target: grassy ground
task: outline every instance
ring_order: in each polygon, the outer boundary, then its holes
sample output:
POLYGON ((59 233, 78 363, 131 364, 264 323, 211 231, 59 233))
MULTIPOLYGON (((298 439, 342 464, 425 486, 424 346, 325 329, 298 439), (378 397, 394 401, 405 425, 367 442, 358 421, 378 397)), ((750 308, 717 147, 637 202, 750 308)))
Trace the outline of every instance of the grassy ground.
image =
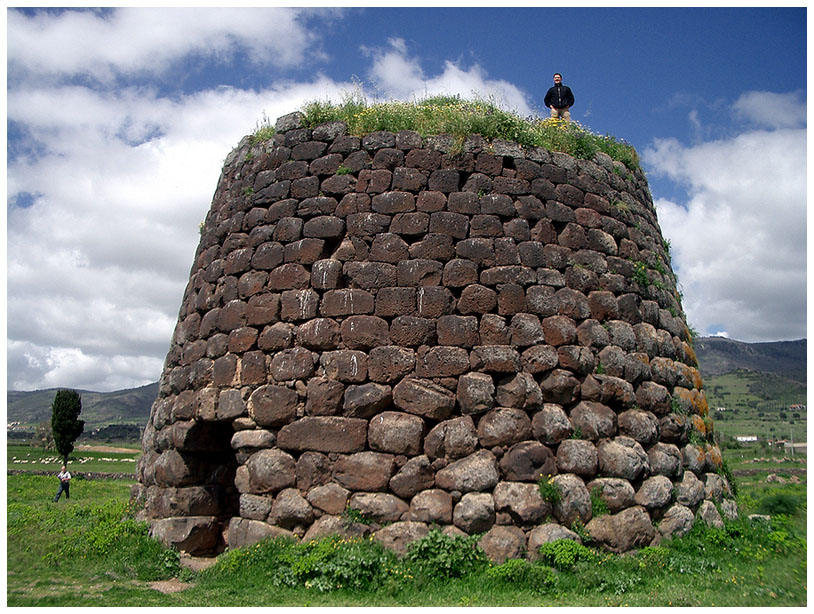
POLYGON ((788 409, 795 404, 806 405, 806 386, 799 382, 773 374, 740 370, 722 375, 704 377, 704 388, 715 425, 716 432, 722 436, 754 435, 762 439, 792 439, 796 442, 805 442, 807 438, 807 411, 802 408, 788 409))
MULTIPOLYGON (((75 450, 69 457, 68 468, 70 472, 134 473, 137 460, 140 454, 140 448, 131 446, 85 445, 77 444, 75 450)), ((24 444, 7 444, 7 468, 11 470, 36 471, 53 471, 55 475, 59 470, 63 460, 54 452, 48 452, 41 449, 24 444)))
POLYGON ((622 557, 584 550, 553 549, 545 563, 490 566, 472 558, 472 548, 454 548, 442 542, 431 544, 414 561, 399 560, 370 541, 351 543, 326 542, 313 546, 279 543, 267 543, 222 555, 215 566, 198 573, 180 568, 177 553, 163 549, 146 537, 145 526, 125 520, 130 484, 127 480, 98 480, 77 483, 70 501, 51 502, 56 486, 51 476, 17 475, 7 477, 7 605, 13 606, 198 606, 203 603, 220 606, 593 606, 802 606, 806 604, 806 484, 767 483, 764 476, 778 468, 766 462, 765 473, 736 479, 742 516, 755 512, 775 514, 770 524, 755 524, 742 519, 723 530, 694 530, 687 538, 622 557), (342 584, 342 589, 324 590, 342 584))

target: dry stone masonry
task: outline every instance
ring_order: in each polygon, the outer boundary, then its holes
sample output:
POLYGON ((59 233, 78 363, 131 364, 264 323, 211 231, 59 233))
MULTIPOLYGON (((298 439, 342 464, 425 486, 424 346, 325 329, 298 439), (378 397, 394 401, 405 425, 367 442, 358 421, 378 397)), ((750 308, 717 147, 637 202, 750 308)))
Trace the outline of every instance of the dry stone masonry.
POLYGON ((728 482, 720 475, 721 453, 708 437, 712 427, 700 377, 646 178, 599 153, 591 161, 471 135, 460 148, 449 136, 423 137, 411 131, 350 136, 340 121, 306 129, 297 113, 278 119, 274 138, 258 144, 247 137, 227 158, 206 220, 143 444, 135 495, 156 537, 185 551, 200 553, 244 546, 269 536, 372 535, 398 552, 436 526, 454 534, 484 533, 480 543, 494 560, 534 554, 544 541, 586 535, 611 551, 622 552, 687 532, 695 521, 717 523, 736 512, 728 482), (537 482, 541 481, 560 495, 543 498, 537 482))

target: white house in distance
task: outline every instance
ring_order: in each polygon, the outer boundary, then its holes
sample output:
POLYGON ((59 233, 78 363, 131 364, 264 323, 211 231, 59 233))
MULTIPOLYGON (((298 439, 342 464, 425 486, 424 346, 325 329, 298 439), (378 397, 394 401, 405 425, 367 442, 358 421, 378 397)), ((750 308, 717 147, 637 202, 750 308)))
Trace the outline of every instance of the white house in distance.
POLYGON ((758 437, 753 435, 745 435, 741 436, 735 436, 736 441, 739 443, 755 443, 758 441, 758 437))

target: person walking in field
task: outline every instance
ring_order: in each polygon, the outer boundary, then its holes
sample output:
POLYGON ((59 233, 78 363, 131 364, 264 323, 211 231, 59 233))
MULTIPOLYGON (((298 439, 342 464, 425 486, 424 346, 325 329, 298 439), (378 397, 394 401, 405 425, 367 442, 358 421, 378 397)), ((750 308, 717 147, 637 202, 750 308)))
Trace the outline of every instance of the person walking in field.
POLYGON ((62 464, 61 470, 57 476, 59 478, 60 482, 59 488, 54 499, 54 502, 57 502, 64 491, 67 500, 70 498, 69 493, 69 487, 71 478, 71 474, 67 470, 66 466, 62 464))
POLYGON ((562 119, 566 121, 570 121, 570 108, 575 102, 573 94, 570 88, 562 84, 562 77, 560 73, 553 74, 554 85, 547 91, 544 101, 545 106, 550 108, 551 118, 562 119))

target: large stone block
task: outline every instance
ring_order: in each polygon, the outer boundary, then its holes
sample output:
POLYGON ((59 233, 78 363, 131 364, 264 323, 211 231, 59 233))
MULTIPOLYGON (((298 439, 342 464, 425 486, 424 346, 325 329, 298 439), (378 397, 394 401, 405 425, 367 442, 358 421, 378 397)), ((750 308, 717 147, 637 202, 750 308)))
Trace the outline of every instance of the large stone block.
POLYGON ((594 401, 581 401, 570 413, 570 421, 582 438, 595 441, 612 437, 617 433, 617 415, 610 407, 594 401))
POLYGON ((296 481, 296 463, 292 456, 278 449, 263 449, 251 455, 246 463, 252 492, 258 494, 273 493, 294 485, 296 481))
POLYGON ((600 516, 591 520, 585 527, 593 540, 609 551, 618 553, 625 552, 635 548, 640 548, 650 545, 656 535, 656 531, 646 510, 640 505, 623 510, 617 514, 600 516))
POLYGON ((333 478, 337 483, 351 491, 363 491, 370 492, 386 490, 394 470, 394 459, 392 455, 375 452, 367 451, 345 456, 340 456, 334 464, 333 469, 333 478))
POLYGON ((441 422, 431 429, 424 440, 424 452, 431 459, 445 458, 451 460, 462 458, 475 452, 478 445, 478 435, 472 418, 468 416, 462 416, 441 422))
POLYGON ((422 418, 408 413, 386 411, 377 415, 370 420, 368 431, 368 441, 371 449, 392 454, 401 454, 412 457, 419 455, 421 451, 425 425, 422 418))
POLYGON ((640 444, 629 437, 620 436, 612 440, 605 440, 599 443, 598 450, 599 470, 604 476, 624 478, 630 480, 634 480, 649 472, 649 459, 640 444))
POLYGON ((576 521, 586 524, 592 517, 592 506, 590 496, 584 482, 580 477, 573 474, 563 474, 554 476, 553 482, 560 492, 560 499, 553 504, 553 510, 555 518, 565 525, 570 527, 576 521))
POLYGON ((217 518, 213 516, 189 516, 187 517, 172 517, 155 520, 151 523, 150 535, 169 548, 173 548, 193 555, 208 553, 217 545, 220 532, 217 518))
POLYGON ((407 378, 398 383, 393 390, 393 404, 403 411, 436 420, 444 420, 451 414, 455 403, 455 395, 445 388, 428 380, 417 378, 407 378))
POLYGON ((534 414, 532 421, 532 431, 535 438, 544 444, 551 445, 557 444, 570 436, 573 430, 573 427, 567 415, 561 406, 553 403, 545 403, 541 410, 534 414))
POLYGON ((278 446, 284 450, 303 451, 309 451, 347 453, 362 451, 365 447, 367 436, 367 421, 363 419, 340 417, 307 416, 293 423, 284 426, 278 433, 278 446))
POLYGON ((521 441, 530 439, 532 435, 531 421, 526 413, 520 409, 502 408, 496 408, 481 417, 478 424, 478 436, 481 447, 490 448, 497 446, 510 446, 521 441))
POLYGON ((429 458, 425 455, 420 455, 412 458, 405 463, 392 478, 389 485, 391 490, 401 498, 408 499, 419 492, 433 487, 435 483, 435 472, 430 462, 429 458))
POLYGON ((392 387, 371 382, 366 384, 358 385, 351 385, 346 388, 344 396, 343 411, 344 416, 358 418, 371 418, 391 405, 392 397, 392 387))
POLYGON ((299 400, 295 390, 279 385, 266 385, 258 388, 254 391, 249 399, 248 406, 249 416, 259 425, 277 427, 287 424, 295 419, 299 400))
POLYGON ((452 498, 446 491, 438 489, 430 489, 417 493, 410 502, 409 519, 413 521, 442 525, 448 525, 452 523, 453 503, 452 498))
POLYGON ((462 492, 485 491, 494 487, 499 482, 499 471, 496 459, 490 451, 481 449, 473 454, 451 463, 436 473, 436 486, 449 491, 456 490, 462 492))
POLYGON ((422 538, 428 534, 430 529, 425 523, 413 521, 401 521, 394 522, 380 529, 375 533, 374 537, 386 547, 400 555, 407 554, 409 544, 422 538))
POLYGON ((349 503, 349 507, 357 510, 365 516, 378 523, 393 523, 401 520, 403 515, 409 510, 408 504, 394 495, 387 493, 375 493, 359 492, 351 495, 349 503))
POLYGON ((261 521, 238 517, 234 517, 230 520, 227 532, 227 544, 231 550, 242 548, 255 544, 268 538, 281 537, 294 538, 293 532, 266 523, 261 521))
POLYGON ((491 494, 479 492, 467 492, 455 506, 453 513, 453 521, 454 525, 469 534, 481 533, 489 530, 495 524, 495 505, 491 494))
POLYGON ((523 558, 526 547, 526 539, 525 535, 521 529, 517 527, 509 525, 494 525, 483 536, 478 543, 490 560, 499 565, 510 559, 516 559, 523 558))
POLYGON ((463 414, 478 414, 491 410, 495 404, 495 386, 492 376, 485 373, 474 372, 470 372, 462 375, 458 380, 457 393, 457 401, 463 414))
POLYGON ((518 482, 499 482, 495 487, 493 494, 496 511, 509 513, 515 524, 522 526, 535 526, 545 519, 552 511, 551 504, 542 500, 537 484, 518 482))

